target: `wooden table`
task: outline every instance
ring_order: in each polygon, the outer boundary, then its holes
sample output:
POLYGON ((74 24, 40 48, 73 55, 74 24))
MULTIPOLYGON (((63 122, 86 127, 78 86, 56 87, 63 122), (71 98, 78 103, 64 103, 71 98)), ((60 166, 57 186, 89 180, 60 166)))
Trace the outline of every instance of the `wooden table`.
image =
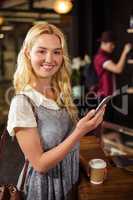
POLYGON ((79 200, 132 200, 133 198, 133 173, 125 171, 124 169, 121 169, 113 166, 109 164, 108 159, 104 154, 100 145, 94 136, 85 136, 81 141, 81 148, 80 152, 83 157, 84 157, 86 161, 88 161, 93 158, 101 158, 105 159, 108 163, 108 173, 107 178, 103 184, 98 185, 90 184, 89 179, 81 169, 80 172, 80 179, 79 186, 78 190, 79 200))

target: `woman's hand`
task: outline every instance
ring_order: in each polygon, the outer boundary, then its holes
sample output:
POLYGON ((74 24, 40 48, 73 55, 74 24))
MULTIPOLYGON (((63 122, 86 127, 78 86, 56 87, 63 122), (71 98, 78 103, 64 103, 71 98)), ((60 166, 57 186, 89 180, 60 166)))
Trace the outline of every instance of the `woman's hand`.
POLYGON ((124 47, 124 51, 127 55, 129 52, 132 48, 132 44, 130 43, 127 43, 127 45, 126 43, 124 47))
POLYGON ((82 136, 96 128, 103 120, 103 118, 105 110, 106 105, 104 106, 103 107, 103 108, 99 110, 99 111, 95 116, 95 110, 90 110, 92 111, 88 112, 86 116, 79 120, 76 126, 76 128, 75 128, 78 133, 82 136))

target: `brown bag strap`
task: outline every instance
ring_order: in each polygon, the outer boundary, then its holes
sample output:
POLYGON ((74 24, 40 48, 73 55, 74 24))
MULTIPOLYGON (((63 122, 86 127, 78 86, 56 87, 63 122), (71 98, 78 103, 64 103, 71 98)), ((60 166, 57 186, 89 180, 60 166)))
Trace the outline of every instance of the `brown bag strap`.
MULTIPOLYGON (((7 131, 6 127, 5 127, 3 132, 0 138, 0 159, 2 159, 2 156, 3 150, 6 145, 8 135, 8 131, 7 131)), ((29 161, 27 160, 25 160, 24 169, 23 168, 23 173, 20 185, 20 190, 23 190, 24 185, 25 181, 28 168, 29 164, 29 161)), ((37 115, 36 115, 34 103, 32 101, 29 97, 23 94, 19 94, 15 96, 22 95, 27 98, 28 102, 30 103, 34 114, 36 119, 37 119, 37 115)))
POLYGON ((22 177, 20 185, 20 191, 22 191, 24 187, 26 177, 28 169, 29 163, 29 161, 27 160, 25 160, 24 168, 22 177))

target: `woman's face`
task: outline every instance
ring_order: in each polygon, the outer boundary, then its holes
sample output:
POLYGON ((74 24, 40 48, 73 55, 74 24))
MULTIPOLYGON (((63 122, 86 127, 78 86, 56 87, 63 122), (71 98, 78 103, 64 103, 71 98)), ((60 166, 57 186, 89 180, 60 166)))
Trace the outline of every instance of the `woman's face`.
POLYGON ((61 44, 60 40, 57 35, 51 34, 43 34, 39 36, 34 43, 29 53, 29 55, 32 67, 34 72, 38 78, 51 78, 59 69, 63 61, 63 57, 61 44))
POLYGON ((113 52, 115 48, 115 44, 112 42, 107 42, 106 45, 107 50, 110 54, 111 53, 113 52))

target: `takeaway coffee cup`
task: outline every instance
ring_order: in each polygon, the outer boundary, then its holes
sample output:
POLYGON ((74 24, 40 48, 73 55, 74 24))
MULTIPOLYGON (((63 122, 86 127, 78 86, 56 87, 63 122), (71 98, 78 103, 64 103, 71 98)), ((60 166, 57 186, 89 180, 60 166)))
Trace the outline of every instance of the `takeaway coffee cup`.
POLYGON ((105 161, 101 159, 92 159, 92 161, 91 159, 89 163, 90 173, 90 182, 94 184, 99 184, 103 183, 104 179, 105 181, 107 170, 107 165, 105 161))

